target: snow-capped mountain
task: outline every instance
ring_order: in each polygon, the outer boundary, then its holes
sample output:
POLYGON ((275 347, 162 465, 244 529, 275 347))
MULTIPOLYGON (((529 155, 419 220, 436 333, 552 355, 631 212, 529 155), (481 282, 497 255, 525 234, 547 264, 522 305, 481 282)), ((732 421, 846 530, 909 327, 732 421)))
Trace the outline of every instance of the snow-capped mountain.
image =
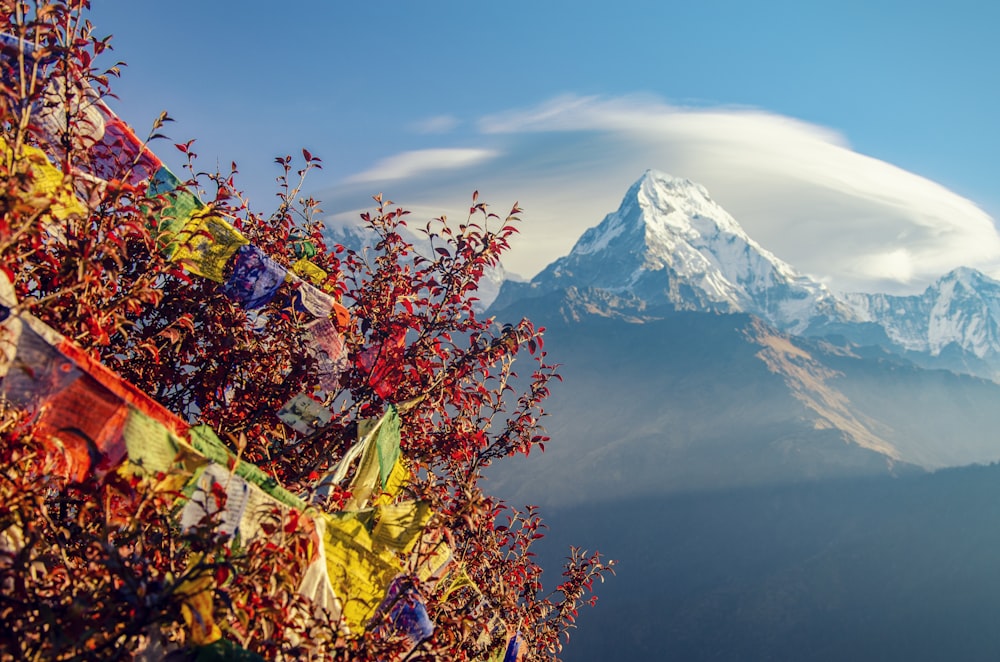
POLYGON ((782 330, 798 334, 829 321, 850 319, 851 312, 821 284, 803 275, 755 242, 701 185, 650 169, 629 189, 617 211, 607 215, 601 223, 585 232, 568 255, 553 262, 526 286, 511 285, 498 304, 525 296, 535 296, 563 288, 594 289, 635 299, 645 307, 669 306, 675 309, 724 312, 747 312, 757 315, 782 330))
POLYGON ((986 361, 1000 359, 1000 283, 978 271, 963 267, 950 272, 928 287, 922 294, 909 296, 895 296, 883 294, 845 294, 845 299, 861 320, 875 323, 882 327, 891 341, 903 349, 937 356, 951 348, 956 348, 986 361))

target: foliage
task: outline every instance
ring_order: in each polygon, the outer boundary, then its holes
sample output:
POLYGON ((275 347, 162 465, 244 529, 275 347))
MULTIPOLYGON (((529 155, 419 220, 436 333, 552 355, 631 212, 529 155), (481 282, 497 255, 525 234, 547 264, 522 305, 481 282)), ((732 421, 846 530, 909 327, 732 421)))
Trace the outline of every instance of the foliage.
MULTIPOLYGON (((423 254, 407 227, 407 212, 376 195, 376 208, 361 219, 377 239, 371 252, 326 244, 317 201, 300 196, 305 176, 322 162, 304 149, 301 169, 288 157, 278 158, 279 208, 269 216, 256 213, 236 186, 236 164, 229 173, 199 173, 193 141, 175 145, 187 157, 187 185, 265 254, 290 267, 304 245, 316 250, 308 259, 329 275, 321 287, 340 298, 351 314, 337 325, 347 350, 347 364, 334 389, 317 377, 317 356, 310 350, 308 318, 295 304, 295 288, 287 286, 262 311, 246 312, 211 280, 192 275, 165 258, 156 220, 169 204, 133 174, 139 163, 118 164, 118 171, 88 161, 88 89, 107 97, 120 64, 101 72, 93 64, 110 46, 84 18, 87 0, 3 2, 0 29, 31 44, 5 59, 0 107, 5 154, 0 166, 0 267, 16 288, 20 311, 45 321, 190 423, 207 423, 240 455, 329 513, 343 509, 352 494, 319 485, 356 439, 359 420, 381 416, 392 403, 402 414, 401 449, 409 464, 406 495, 428 501, 434 513, 427 530, 450 543, 461 578, 435 583, 408 578, 422 595, 436 632, 407 654, 407 659, 483 660, 504 648, 516 629, 527 643, 530 659, 556 656, 592 583, 612 568, 598 556, 572 550, 561 584, 545 595, 531 549, 544 527, 535 509, 513 510, 481 489, 482 470, 493 461, 545 444, 538 422, 556 367, 546 363, 541 332, 527 320, 503 326, 475 314, 477 283, 508 248, 521 210, 516 205, 503 220, 474 195, 467 220, 457 226, 440 217, 416 230, 432 249, 423 254), (274 413, 301 391, 312 394, 334 413, 331 422, 309 434, 294 433, 274 413), (73 211, 59 192, 40 191, 40 166, 28 156, 33 145, 53 157, 83 208, 73 211), (531 361, 529 374, 516 381, 516 358, 531 361), (49 127, 38 126, 39 108, 49 127)), ((0 636, 2 659, 118 658, 135 651, 194 655, 199 609, 207 608, 229 643, 270 658, 393 659, 410 649, 404 638, 378 623, 349 637, 294 589, 310 546, 310 530, 295 514, 272 514, 265 536, 238 547, 217 531, 213 517, 182 532, 175 513, 186 497, 169 474, 143 478, 117 471, 76 484, 59 477, 59 453, 38 438, 30 420, 11 406, 0 416, 0 617, 9 625, 0 636)), ((149 140, 161 146, 166 113, 158 117, 149 140)))

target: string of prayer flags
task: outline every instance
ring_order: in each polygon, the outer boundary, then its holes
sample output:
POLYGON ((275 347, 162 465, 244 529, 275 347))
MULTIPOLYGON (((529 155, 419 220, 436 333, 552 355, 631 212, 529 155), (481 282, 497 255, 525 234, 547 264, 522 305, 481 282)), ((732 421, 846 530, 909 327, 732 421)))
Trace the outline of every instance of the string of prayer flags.
POLYGON ((191 427, 190 432, 191 443, 194 449, 208 460, 233 471, 239 476, 254 485, 274 499, 288 506, 301 510, 307 505, 299 498, 281 487, 278 481, 255 465, 251 463, 236 457, 217 436, 210 426, 204 425, 191 427))
POLYGON ((333 414, 318 401, 306 394, 302 393, 290 399, 277 413, 279 419, 294 430, 305 435, 311 434, 331 421, 333 414))
POLYGON ((285 281, 286 269, 255 246, 248 244, 239 247, 234 256, 231 274, 221 288, 221 292, 241 305, 249 311, 264 307, 273 299, 279 288, 285 281))
MULTIPOLYGON (((190 527, 207 515, 219 516, 219 529, 239 543, 249 541, 265 532, 269 517, 282 518, 293 508, 304 509, 305 504, 257 467, 234 456, 207 425, 188 428, 185 423, 88 354, 28 314, 16 314, 4 321, 0 338, 12 348, 4 347, 0 388, 12 401, 37 403, 36 426, 43 438, 66 448, 71 460, 71 476, 78 481, 97 471, 110 470, 127 460, 139 470, 188 483, 189 497, 180 512, 181 526, 190 527)), ((411 501, 358 512, 304 518, 314 524, 317 542, 300 587, 333 615, 342 614, 345 625, 360 632, 382 601, 391 582, 402 568, 399 554, 411 551, 431 516, 427 502, 411 501)), ((399 415, 391 406, 381 418, 362 425, 356 451, 352 450, 343 470, 360 454, 366 455, 362 472, 368 484, 395 491, 402 488, 409 471, 399 457, 399 415)), ((211 610, 209 587, 192 584, 183 611, 194 640, 209 644, 216 635, 211 610)), ((1 305, 15 304, 12 288, 5 274, 0 279, 1 305)), ((426 628, 417 607, 396 619, 400 623, 416 622, 422 633, 426 628)))
POLYGON ((221 283, 225 281, 224 271, 227 263, 240 247, 249 243, 247 239, 223 218, 209 208, 195 212, 176 236, 177 248, 170 259, 182 263, 188 271, 221 283))
MULTIPOLYGON (((4 349, 0 366, 0 394, 10 403, 32 414, 36 435, 61 450, 67 462, 65 476, 79 482, 93 474, 100 475, 118 466, 129 451, 129 430, 133 441, 132 450, 137 457, 141 455, 141 447, 134 440, 147 438, 150 425, 142 426, 146 419, 152 420, 165 435, 187 427, 182 421, 77 346, 31 315, 23 313, 8 318, 0 327, 0 344, 4 349)), ((8 279, 3 275, 6 303, 12 303, 13 295, 8 279)))

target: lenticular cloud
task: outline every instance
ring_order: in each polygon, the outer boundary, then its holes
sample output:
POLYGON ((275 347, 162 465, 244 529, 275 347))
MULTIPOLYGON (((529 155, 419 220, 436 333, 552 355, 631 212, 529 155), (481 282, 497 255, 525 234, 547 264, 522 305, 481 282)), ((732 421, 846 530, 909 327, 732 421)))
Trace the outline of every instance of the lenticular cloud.
MULTIPOLYGON (((370 185, 385 175, 394 175, 393 198, 435 215, 460 206, 471 190, 480 189, 500 206, 519 199, 526 211, 522 240, 505 263, 512 270, 529 276, 568 251, 581 233, 613 210, 624 191, 646 168, 655 168, 702 183, 756 241, 799 269, 842 291, 915 291, 954 266, 972 266, 996 275, 1000 266, 1000 240, 991 218, 972 202, 921 176, 852 150, 843 135, 829 129, 754 108, 679 108, 650 97, 603 98, 566 96, 532 107, 492 115, 478 120, 478 147, 455 149, 437 147, 385 159, 381 165, 351 179, 370 185), (398 178, 403 170, 413 181, 398 178)), ((447 135, 428 137, 445 142, 447 135)))

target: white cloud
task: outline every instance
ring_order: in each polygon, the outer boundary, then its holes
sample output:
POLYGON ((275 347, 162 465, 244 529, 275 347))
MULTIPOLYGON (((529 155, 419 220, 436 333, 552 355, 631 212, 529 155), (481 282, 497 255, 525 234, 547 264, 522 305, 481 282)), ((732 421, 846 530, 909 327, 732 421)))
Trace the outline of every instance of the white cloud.
POLYGON ((916 291, 951 268, 962 265, 975 267, 996 275, 1000 262, 1000 238, 990 217, 970 201, 925 178, 852 150, 844 137, 836 131, 772 113, 746 108, 679 108, 650 97, 603 98, 562 96, 533 108, 514 110, 482 118, 478 124, 486 149, 432 149, 396 155, 338 187, 338 195, 357 194, 357 185, 392 179, 393 200, 430 215, 459 211, 473 188, 502 208, 519 199, 525 209, 522 235, 504 265, 528 276, 568 251, 580 234, 616 208, 627 187, 650 167, 700 182, 761 244, 792 265, 840 290, 916 291))
POLYGON ((439 134, 451 132, 460 125, 460 120, 452 115, 437 115, 419 120, 413 123, 412 127, 417 133, 428 134, 439 134))
POLYGON ((432 171, 450 170, 475 165, 495 157, 497 154, 494 150, 469 148, 432 148, 405 152, 380 160, 370 169, 347 178, 346 183, 370 183, 382 181, 403 179, 416 177, 432 171))

